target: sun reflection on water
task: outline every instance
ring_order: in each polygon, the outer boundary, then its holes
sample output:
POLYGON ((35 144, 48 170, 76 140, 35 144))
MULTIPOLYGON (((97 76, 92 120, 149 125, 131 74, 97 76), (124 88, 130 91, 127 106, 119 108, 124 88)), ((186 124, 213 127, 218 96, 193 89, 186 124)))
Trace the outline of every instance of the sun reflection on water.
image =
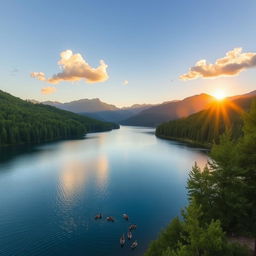
POLYGON ((60 176, 60 187, 63 197, 63 199, 67 200, 71 200, 84 186, 86 182, 86 179, 87 173, 86 167, 82 162, 70 161, 64 164, 61 171, 60 176))
POLYGON ((60 217, 59 227, 68 233, 72 233, 80 227, 83 226, 84 228, 88 225, 87 220, 89 217, 85 215, 87 210, 88 209, 84 208, 84 215, 79 217, 76 213, 76 208, 80 205, 82 201, 85 202, 90 198, 94 196, 98 196, 103 197, 105 196, 107 186, 109 165, 108 157, 105 153, 98 152, 97 156, 85 156, 83 160, 78 159, 74 156, 64 162, 60 169, 59 176, 58 188, 57 197, 57 212, 60 217), (94 185, 94 181, 97 187, 97 194, 93 194, 94 192, 90 190, 90 186, 94 185), (86 183, 89 179, 91 183, 86 183))
POLYGON ((108 159, 106 155, 100 155, 98 159, 97 160, 97 171, 96 169, 97 177, 97 181, 98 187, 102 187, 101 188, 106 186, 106 184, 108 176, 108 170, 109 166, 108 159))

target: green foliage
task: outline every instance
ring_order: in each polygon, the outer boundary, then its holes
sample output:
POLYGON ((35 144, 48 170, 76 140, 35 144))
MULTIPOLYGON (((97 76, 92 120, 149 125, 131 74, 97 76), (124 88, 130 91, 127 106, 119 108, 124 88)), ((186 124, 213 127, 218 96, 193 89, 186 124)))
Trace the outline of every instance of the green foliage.
POLYGON ((239 141, 237 145, 237 158, 236 165, 241 171, 241 177, 245 185, 244 192, 244 196, 248 199, 249 203, 247 206, 248 222, 248 228, 252 234, 256 237, 256 101, 254 101, 248 114, 244 116, 244 135, 239 141))
POLYGON ((189 199, 195 198, 196 202, 202 206, 203 214, 202 220, 207 223, 213 219, 217 219, 221 220, 222 226, 226 231, 239 233, 242 231, 249 230, 244 226, 247 226, 248 217, 248 213, 246 210, 250 204, 244 193, 246 185, 243 181, 242 176, 242 171, 233 164, 237 161, 233 158, 236 154, 236 147, 234 143, 228 140, 228 135, 224 135, 221 139, 222 144, 214 146, 211 155, 213 160, 210 164, 210 171, 207 167, 202 171, 196 164, 192 169, 189 175, 187 186, 189 199))
POLYGON ((174 248, 176 249, 178 245, 178 242, 182 239, 183 227, 179 219, 180 218, 175 217, 172 221, 167 227, 166 229, 161 232, 158 239, 154 241, 150 244, 149 248, 145 254, 145 256, 150 256, 161 255, 165 252, 166 248, 174 248))
POLYGON ((217 218, 221 220, 223 228, 230 232, 240 232, 245 229, 245 223, 248 217, 246 209, 248 206, 248 198, 244 194, 246 185, 244 182, 243 177, 244 169, 239 168, 237 164, 238 159, 237 156, 238 151, 237 142, 232 141, 230 134, 224 134, 220 139, 220 144, 214 144, 211 151, 211 155, 212 161, 210 162, 212 186, 215 187, 214 201, 212 210, 205 211, 209 213, 211 212, 212 218, 217 218))
POLYGON ((201 221, 203 215, 202 208, 197 204, 195 199, 192 199, 190 204, 183 212, 183 221, 181 221, 176 217, 167 228, 160 235, 157 240, 153 241, 144 256, 219 256, 227 255, 234 256, 238 255, 242 256, 248 255, 247 250, 238 245, 234 245, 227 242, 225 235, 221 227, 221 224, 219 220, 213 220, 208 224, 201 221))
POLYGON ((210 221, 212 218, 211 214, 210 217, 208 213, 208 212, 213 209, 215 196, 214 188, 214 184, 212 179, 211 174, 207 166, 205 167, 203 173, 201 170, 197 165, 195 162, 195 166, 191 169, 193 170, 189 173, 189 176, 187 184, 188 194, 189 200, 195 199, 198 204, 201 205, 204 216, 205 221, 210 221))
POLYGON ((229 231, 240 233, 243 232, 250 233, 256 237, 256 102, 253 102, 250 112, 244 115, 244 126, 243 128, 244 134, 235 142, 231 140, 230 136, 226 135, 221 138, 221 144, 213 146, 211 154, 213 161, 211 167, 211 175, 218 192, 215 200, 216 206, 216 210, 221 209, 219 212, 218 217, 222 222, 224 228, 229 231))
POLYGON ((231 137, 235 139, 239 138, 242 134, 242 125, 243 127, 242 112, 244 111, 248 111, 250 107, 251 102, 253 101, 253 96, 248 98, 243 98, 233 101, 227 101, 223 103, 216 103, 211 106, 206 110, 197 113, 185 118, 170 121, 162 124, 157 127, 156 132, 157 136, 165 138, 176 139, 203 145, 206 146, 210 146, 215 142, 219 143, 219 136, 225 132, 229 132, 231 137))
POLYGON ((221 254, 222 256, 226 249, 226 244, 224 232, 222 230, 219 221, 211 221, 210 224, 202 224, 201 218, 203 214, 201 207, 198 205, 194 199, 192 199, 191 203, 183 213, 184 222, 183 227, 184 225, 184 230, 186 234, 184 237, 185 243, 179 243, 179 247, 176 251, 176 255, 188 255, 186 256, 193 255, 213 255, 217 256, 221 254))
MULTIPOLYGON (((244 256, 249 255, 248 249, 235 243, 229 243, 226 239, 224 231, 229 234, 250 235, 256 237, 256 101, 252 104, 250 112, 243 116, 244 123, 243 130, 243 134, 236 141, 231 131, 226 131, 219 139, 219 144, 214 143, 210 155, 212 160, 209 163, 209 167, 205 167, 203 171, 195 164, 190 173, 187 184, 188 194, 190 204, 183 213, 183 221, 179 221, 179 227, 178 232, 172 232, 177 237, 171 237, 170 242, 164 240, 161 234, 157 240, 153 242, 146 255, 149 256, 200 256, 244 256)), ((175 228, 169 225, 168 233, 170 228, 175 228)))
POLYGON ((220 137, 220 143, 213 145, 211 152, 210 172, 207 168, 202 171, 195 165, 190 173, 188 183, 188 194, 190 199, 195 198, 196 202, 202 205, 203 213, 202 220, 207 223, 212 219, 219 219, 224 230, 229 233, 250 235, 256 237, 256 102, 254 102, 249 113, 244 115, 244 125, 243 129, 244 133, 238 140, 234 141, 229 133, 227 133, 220 137))
POLYGON ((110 130, 117 127, 116 125, 99 121, 91 118, 85 117, 67 111, 56 109, 58 108, 40 104, 33 104, 10 95, 4 92, 0 91, 0 146, 9 145, 29 143, 37 143, 59 139, 78 137, 83 136, 86 132, 110 130))

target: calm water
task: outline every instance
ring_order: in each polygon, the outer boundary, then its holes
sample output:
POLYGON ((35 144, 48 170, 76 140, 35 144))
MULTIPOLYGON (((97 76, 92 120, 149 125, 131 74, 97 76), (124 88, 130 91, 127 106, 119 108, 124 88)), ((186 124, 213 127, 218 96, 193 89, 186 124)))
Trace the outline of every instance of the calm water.
POLYGON ((73 140, 46 144, 32 148, 9 149, 1 152, 0 159, 0 255, 5 256, 59 256, 111 256, 142 255, 151 240, 155 238, 160 230, 175 216, 179 214, 180 209, 186 205, 186 195, 185 186, 188 172, 195 161, 202 166, 207 162, 207 157, 204 151, 173 142, 157 139, 153 133, 153 129, 120 127, 122 129, 104 133, 88 134, 85 140, 73 140), (129 224, 121 218, 121 213, 128 213, 132 223, 138 224, 138 229, 134 233, 134 237, 140 242, 138 248, 132 252, 127 245, 120 249, 119 238, 126 231, 129 224), (104 221, 95 221, 93 216, 99 212, 116 217, 116 223, 108 223, 104 221))

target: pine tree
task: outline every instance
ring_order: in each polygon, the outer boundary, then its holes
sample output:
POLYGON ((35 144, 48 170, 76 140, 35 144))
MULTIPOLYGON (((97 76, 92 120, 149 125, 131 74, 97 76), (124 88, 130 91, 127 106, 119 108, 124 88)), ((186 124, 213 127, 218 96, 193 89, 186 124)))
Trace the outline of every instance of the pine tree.
POLYGON ((245 194, 249 201, 249 205, 247 208, 248 218, 247 222, 250 232, 254 235, 255 239, 255 246, 254 255, 256 255, 256 100, 252 104, 250 112, 244 116, 244 125, 243 132, 244 130, 244 135, 241 139, 238 144, 237 151, 238 167, 240 168, 245 185, 245 194))

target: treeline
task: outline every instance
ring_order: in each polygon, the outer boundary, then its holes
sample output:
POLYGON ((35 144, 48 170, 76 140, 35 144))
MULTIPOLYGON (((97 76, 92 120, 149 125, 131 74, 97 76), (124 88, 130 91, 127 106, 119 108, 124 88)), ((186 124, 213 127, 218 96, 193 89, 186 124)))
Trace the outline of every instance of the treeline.
POLYGON ((59 139, 81 137, 87 132, 104 131, 119 127, 116 124, 99 121, 94 119, 82 116, 67 111, 56 109, 58 108, 40 104, 35 104, 22 100, 0 90, 0 146, 30 143, 37 143, 59 139))
POLYGON ((228 132, 221 136, 219 144, 214 144, 210 152, 211 160, 208 165, 202 170, 195 164, 190 173, 187 184, 189 205, 182 213, 182 218, 176 218, 171 223, 160 235, 157 240, 152 242, 145 256, 235 256, 252 255, 252 251, 240 245, 231 242, 231 238, 242 236, 245 238, 254 238, 255 242, 253 255, 256 255, 256 100, 252 105, 249 113, 244 116, 244 122, 242 130, 242 135, 237 139, 233 139, 228 132))
POLYGON ((156 135, 160 137, 172 139, 176 139, 194 143, 201 144, 206 146, 210 146, 214 142, 218 142, 219 136, 227 130, 230 130, 232 138, 238 138, 242 133, 242 119, 243 113, 249 110, 251 103, 255 97, 244 97, 233 101, 227 100, 219 102, 214 103, 206 110, 197 113, 190 116, 189 117, 171 121, 164 123, 157 127, 156 131, 156 135))

